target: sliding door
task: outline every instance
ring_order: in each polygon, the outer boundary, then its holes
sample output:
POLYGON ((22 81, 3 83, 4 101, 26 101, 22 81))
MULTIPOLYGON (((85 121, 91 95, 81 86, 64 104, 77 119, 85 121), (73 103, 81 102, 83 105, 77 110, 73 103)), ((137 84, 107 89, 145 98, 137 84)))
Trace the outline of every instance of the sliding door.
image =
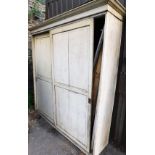
POLYGON ((88 152, 90 145, 90 131, 91 109, 91 105, 89 101, 91 97, 92 79, 93 54, 93 20, 85 20, 61 27, 55 29, 51 31, 51 35, 53 71, 53 75, 54 93, 56 109, 56 127, 73 142, 79 145, 79 147, 88 152))

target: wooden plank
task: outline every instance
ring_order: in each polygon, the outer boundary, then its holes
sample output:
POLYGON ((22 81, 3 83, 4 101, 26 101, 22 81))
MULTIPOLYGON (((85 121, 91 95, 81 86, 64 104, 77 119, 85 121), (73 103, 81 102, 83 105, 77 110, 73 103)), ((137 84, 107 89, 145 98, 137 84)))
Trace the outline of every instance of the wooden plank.
POLYGON ((104 25, 102 31, 100 38, 99 39, 98 45, 96 50, 93 64, 93 68, 97 67, 96 66, 96 64, 98 60, 101 50, 103 43, 104 29, 104 25))
POLYGON ((100 77, 101 68, 102 54, 102 49, 103 51, 102 46, 99 53, 99 59, 98 57, 97 63, 94 69, 93 74, 94 75, 93 79, 93 83, 92 96, 92 110, 93 108, 92 113, 92 123, 94 121, 95 113, 97 98, 99 85, 100 77))

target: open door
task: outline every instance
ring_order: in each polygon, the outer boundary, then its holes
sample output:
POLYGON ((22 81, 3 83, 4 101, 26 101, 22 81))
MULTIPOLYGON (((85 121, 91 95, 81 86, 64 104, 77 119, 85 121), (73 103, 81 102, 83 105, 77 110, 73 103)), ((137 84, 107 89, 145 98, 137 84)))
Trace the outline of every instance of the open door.
POLYGON ((92 82, 93 60, 93 19, 88 19, 77 22, 51 30, 50 37, 51 37, 52 51, 53 74, 54 94, 56 109, 56 118, 55 122, 56 124, 56 128, 74 143, 81 149, 86 152, 89 152, 90 146, 91 110, 91 103, 89 103, 91 99, 92 82))

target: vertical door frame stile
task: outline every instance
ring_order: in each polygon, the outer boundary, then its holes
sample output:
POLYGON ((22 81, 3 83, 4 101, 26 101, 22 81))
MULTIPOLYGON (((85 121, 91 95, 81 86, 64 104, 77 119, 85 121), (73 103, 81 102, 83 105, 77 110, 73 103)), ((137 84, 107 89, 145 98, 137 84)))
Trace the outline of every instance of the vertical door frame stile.
POLYGON ((52 95, 53 99, 54 111, 54 125, 56 126, 57 125, 56 112, 57 112, 56 107, 56 93, 54 85, 55 82, 54 77, 54 54, 53 50, 54 52, 53 45, 53 36, 51 32, 53 31, 51 30, 49 31, 50 39, 50 44, 51 58, 51 62, 52 76, 52 83, 53 97, 52 95))
MULTIPOLYGON (((92 17, 89 19, 91 20, 90 27, 90 42, 89 51, 91 54, 90 53, 89 64, 89 74, 88 78, 89 84, 91 83, 91 85, 88 86, 88 91, 89 89, 88 96, 88 100, 89 100, 90 97, 91 101, 92 101, 92 95, 93 81, 93 62, 94 46, 94 18, 92 17)), ((89 153, 91 149, 91 127, 92 123, 91 125, 92 108, 92 103, 93 102, 89 103, 89 101, 88 102, 88 107, 89 105, 88 109, 89 108, 88 110, 90 115, 89 116, 88 127, 86 127, 90 130, 88 132, 87 130, 88 141, 89 145, 88 143, 89 153)))
MULTIPOLYGON (((68 42, 67 41, 68 50, 68 84, 70 87, 70 74, 69 69, 70 71, 69 65, 70 61, 69 63, 69 31, 67 34, 68 42)), ((70 99, 69 90, 67 92, 68 99, 68 103, 70 99)), ((68 1, 68 3, 69 3, 69 2, 68 1)), ((67 7, 68 7, 68 6, 67 5, 67 7)), ((69 105, 68 104, 68 106, 69 106, 69 105)))
POLYGON ((52 71, 51 72, 52 76, 51 74, 52 85, 53 97, 52 95, 53 100, 52 101, 54 106, 53 109, 54 107, 53 112, 54 122, 53 122, 56 127, 56 97, 54 85, 54 65, 53 67, 54 63, 54 61, 53 57, 54 59, 53 54, 54 56, 53 49, 53 36, 51 35, 51 31, 49 31, 50 46, 50 50, 51 54, 50 52, 51 56, 51 69, 52 71))
MULTIPOLYGON (((53 72, 52 63, 52 59, 51 46, 51 40, 49 31, 48 30, 49 44, 50 44, 49 47, 50 56, 50 60, 51 64, 50 62, 51 68, 51 76, 50 80, 51 78, 50 84, 52 87, 52 95, 51 93, 52 97, 54 96, 53 93, 54 93, 53 88, 53 84, 54 86, 53 81, 53 72)), ((54 107, 52 108, 54 108, 53 111, 53 122, 50 123, 56 124, 55 123, 55 108, 54 99, 50 102, 53 102, 54 107)))
POLYGON ((88 78, 89 82, 89 84, 92 83, 90 84, 92 85, 88 86, 89 90, 88 94, 88 98, 89 98, 93 97, 90 95, 92 95, 91 91, 92 93, 92 87, 93 73, 93 60, 94 46, 94 18, 90 18, 91 21, 90 26, 90 45, 89 50, 91 54, 90 53, 89 62, 89 68, 91 68, 89 71, 89 77, 88 75, 89 79, 88 78))
POLYGON ((35 42, 35 36, 32 36, 32 59, 33 63, 32 61, 33 65, 33 79, 34 93, 34 101, 35 109, 38 110, 37 98, 36 85, 36 79, 37 81, 36 76, 36 63, 35 58, 36 60, 35 55, 35 44, 36 40, 35 42))

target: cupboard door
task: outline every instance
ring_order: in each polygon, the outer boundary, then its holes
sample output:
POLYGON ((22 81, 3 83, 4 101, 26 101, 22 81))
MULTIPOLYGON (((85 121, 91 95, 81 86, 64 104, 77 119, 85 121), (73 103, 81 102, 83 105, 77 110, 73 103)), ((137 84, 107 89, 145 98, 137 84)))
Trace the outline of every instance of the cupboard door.
POLYGON ((54 122, 54 112, 53 91, 52 84, 53 86, 52 79, 52 68, 51 63, 52 65, 51 59, 50 40, 50 39, 49 35, 40 35, 35 37, 34 48, 35 49, 34 52, 35 74, 36 98, 36 103, 38 111, 48 118, 51 122, 54 122))
POLYGON ((89 153, 90 135, 91 105, 88 102, 88 100, 91 96, 92 77, 93 49, 93 20, 85 20, 80 22, 74 23, 51 31, 52 47, 53 60, 54 80, 54 87, 56 99, 55 98, 56 110, 56 127, 73 142, 77 144, 81 148, 89 153))

